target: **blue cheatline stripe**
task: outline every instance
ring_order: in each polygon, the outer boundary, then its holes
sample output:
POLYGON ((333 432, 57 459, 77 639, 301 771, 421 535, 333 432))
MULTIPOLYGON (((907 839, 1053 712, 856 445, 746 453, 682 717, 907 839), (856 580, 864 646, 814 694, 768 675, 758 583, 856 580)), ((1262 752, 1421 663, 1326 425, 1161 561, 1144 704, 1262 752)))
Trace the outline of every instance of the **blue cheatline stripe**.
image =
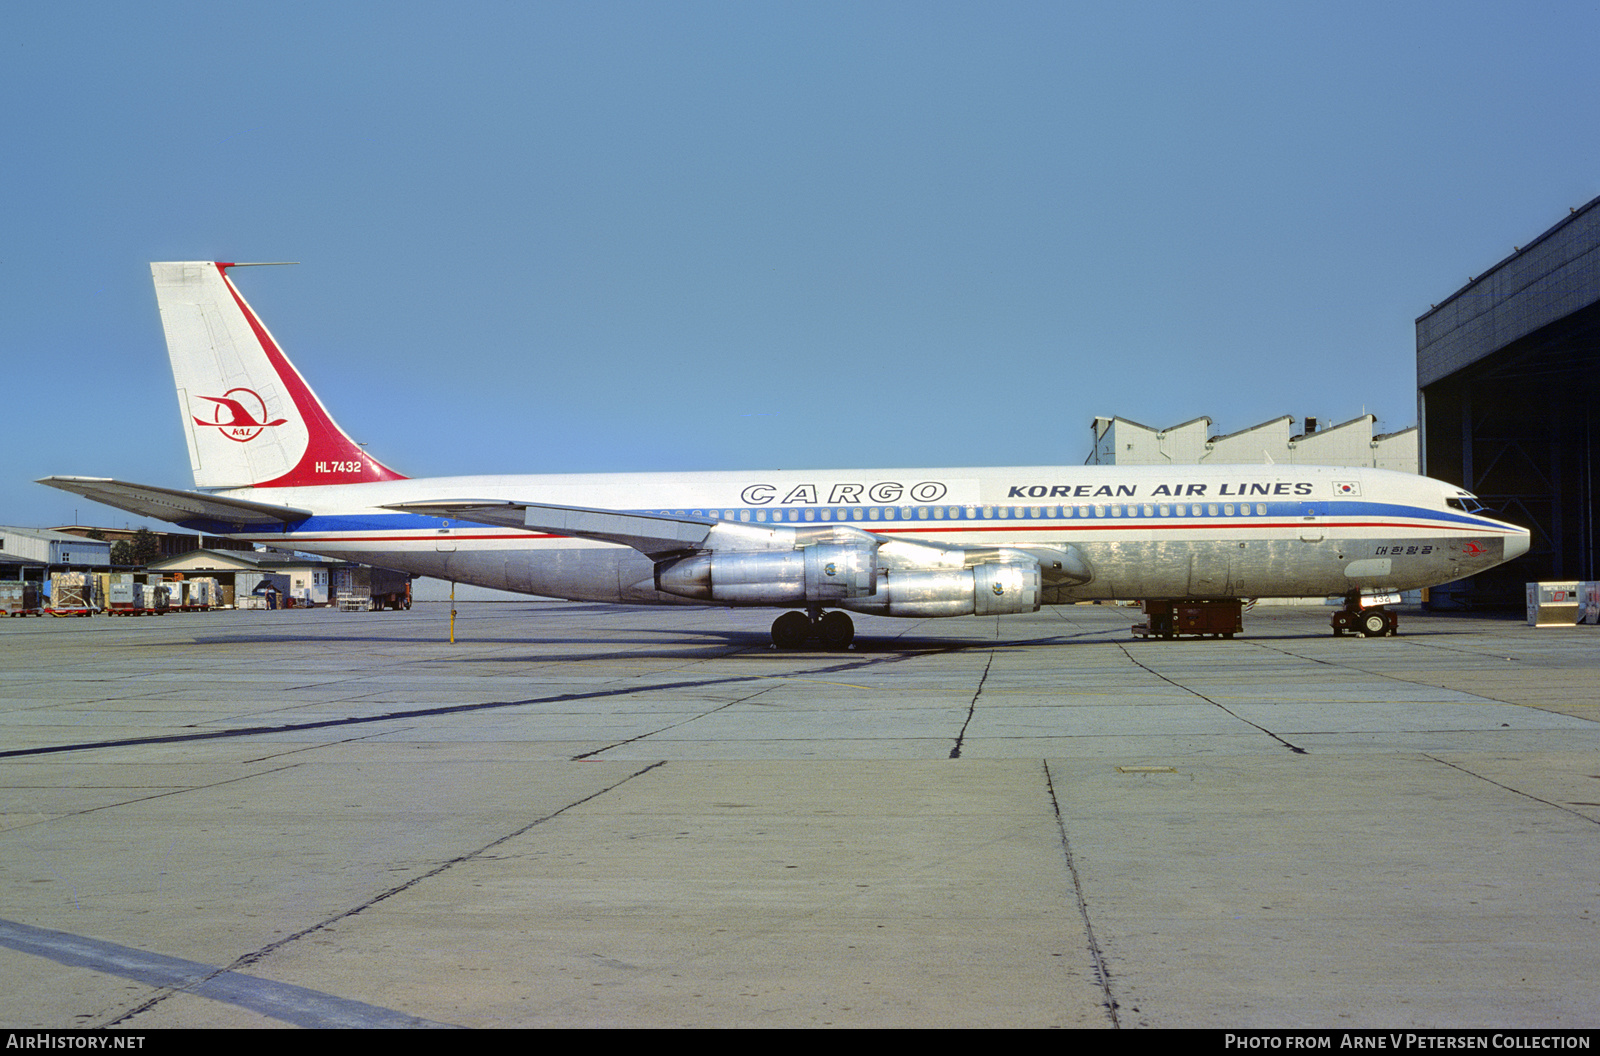
POLYGON ((307 1028, 441 1028, 453 1026, 301 987, 224 970, 215 966, 157 954, 91 938, 0 920, 0 946, 46 958, 60 964, 130 978, 152 986, 178 990, 244 1008, 276 1020, 307 1028))
MULTIPOLYGON (((868 507, 814 506, 736 507, 705 507, 671 511, 671 515, 711 522, 710 510, 747 523, 793 525, 844 524, 869 530, 876 524, 912 522, 931 528, 942 522, 1033 523, 1046 520, 1067 525, 1085 523, 1113 527, 1130 523, 1161 524, 1179 520, 1191 521, 1194 527, 1248 527, 1259 518, 1302 518, 1308 505, 1317 507, 1316 516, 1335 528, 1338 518, 1412 518, 1431 522, 1431 526, 1498 531, 1500 523, 1463 513, 1404 504, 1354 500, 1305 499, 1262 503, 1228 496, 1221 500, 1120 499, 1110 502, 982 503, 897 504, 868 507), (1125 507, 1133 512, 1124 517, 1063 515, 1045 512, 1040 516, 996 516, 1000 509, 1053 511, 1095 505, 1125 507), (1226 525, 1215 523, 1229 518, 1227 514, 1143 515, 1142 507, 1211 506, 1233 505, 1241 509, 1226 525), (784 511, 819 510, 826 508, 835 513, 831 519, 789 520, 784 511), (937 507, 946 512, 943 518, 907 516, 905 511, 937 507), (861 520, 839 516, 839 511, 852 512, 858 509, 864 514, 861 520), (868 509, 880 514, 876 519, 865 516, 868 509), (1265 514, 1255 512, 1258 505, 1266 505, 1265 514), (895 511, 893 519, 884 515, 890 509, 895 511), (767 519, 758 521, 757 514, 765 514, 767 519)), ((294 524, 287 535, 358 532, 434 531, 446 524, 444 520, 408 513, 364 513, 314 516, 294 524)), ((468 519, 450 519, 451 528, 470 529, 482 526, 468 519)), ((664 511, 654 508, 618 512, 659 514, 664 511)))

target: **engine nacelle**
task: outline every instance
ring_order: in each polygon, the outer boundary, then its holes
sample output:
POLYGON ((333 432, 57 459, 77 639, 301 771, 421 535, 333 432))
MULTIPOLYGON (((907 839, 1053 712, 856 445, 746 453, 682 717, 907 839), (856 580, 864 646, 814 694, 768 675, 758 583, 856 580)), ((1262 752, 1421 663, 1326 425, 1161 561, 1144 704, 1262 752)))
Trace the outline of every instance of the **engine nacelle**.
POLYGON ((697 600, 752 605, 837 604, 844 600, 872 596, 877 590, 877 546, 870 541, 842 543, 817 543, 796 549, 748 552, 714 552, 657 563, 654 581, 657 591, 697 600))
POLYGON ((850 610, 897 617, 934 617, 1011 614, 1038 611, 1041 599, 1041 576, 1038 561, 1019 554, 958 569, 888 569, 881 582, 881 589, 872 597, 844 601, 841 606, 850 610))

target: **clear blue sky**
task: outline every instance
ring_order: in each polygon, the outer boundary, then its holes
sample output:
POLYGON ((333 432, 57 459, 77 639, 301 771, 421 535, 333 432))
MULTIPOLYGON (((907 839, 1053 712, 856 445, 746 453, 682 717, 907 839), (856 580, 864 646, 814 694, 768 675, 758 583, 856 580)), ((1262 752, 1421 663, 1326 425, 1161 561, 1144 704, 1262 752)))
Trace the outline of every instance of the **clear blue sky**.
POLYGON ((150 3, 7 4, 0 13, 0 190, 0 348, 5 368, 0 524, 125 523, 125 515, 29 483, 51 473, 111 476, 170 487, 192 485, 146 263, 170 259, 301 260, 299 267, 237 272, 238 283, 344 427, 405 474, 1082 463, 1096 413, 1167 425, 1209 414, 1223 433, 1286 413, 1341 421, 1371 409, 1387 431, 1415 423, 1414 317, 1600 191, 1600 7, 1592 3, 1050 3, 832 2, 150 3))

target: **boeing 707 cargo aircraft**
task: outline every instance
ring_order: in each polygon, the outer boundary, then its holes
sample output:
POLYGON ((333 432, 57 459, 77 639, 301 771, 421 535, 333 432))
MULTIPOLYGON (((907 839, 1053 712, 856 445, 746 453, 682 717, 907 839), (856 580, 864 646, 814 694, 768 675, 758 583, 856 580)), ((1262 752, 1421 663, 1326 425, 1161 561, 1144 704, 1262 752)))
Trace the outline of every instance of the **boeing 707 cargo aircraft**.
POLYGON ((1182 603, 1237 606, 1249 597, 1321 596, 1347 599, 1333 626, 1372 635, 1394 633, 1394 615, 1362 598, 1456 580, 1522 555, 1529 547, 1528 531, 1488 516, 1474 497, 1453 484, 1377 469, 1264 465, 888 469, 408 478, 371 457, 340 428, 235 287, 225 262, 176 262, 151 264, 196 490, 171 489, 100 478, 50 476, 41 482, 187 529, 482 586, 564 599, 632 604, 692 603, 788 609, 771 626, 776 646, 845 649, 855 637, 850 612, 912 618, 1022 613, 1047 605, 1095 599, 1142 599, 1158 635, 1171 636, 1182 603))

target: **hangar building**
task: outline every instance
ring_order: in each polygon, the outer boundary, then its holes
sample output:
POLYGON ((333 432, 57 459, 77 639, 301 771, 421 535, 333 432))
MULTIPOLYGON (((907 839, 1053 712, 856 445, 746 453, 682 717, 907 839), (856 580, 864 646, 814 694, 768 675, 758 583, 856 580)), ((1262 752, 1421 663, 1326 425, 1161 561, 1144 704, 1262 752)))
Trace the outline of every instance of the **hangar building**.
POLYGON ((1203 416, 1162 430, 1119 417, 1096 417, 1093 422, 1094 445, 1086 465, 1255 464, 1366 466, 1414 473, 1418 471, 1418 434, 1415 426, 1397 432, 1373 435, 1376 416, 1366 414, 1346 422, 1319 429, 1316 418, 1306 417, 1298 435, 1292 430, 1296 419, 1287 415, 1229 434, 1211 436, 1212 419, 1203 416))
POLYGON ((1532 546, 1526 557, 1433 593, 1436 605, 1446 593, 1461 605, 1472 607, 1521 602, 1526 581, 1600 580, 1596 551, 1596 450, 1600 429, 1600 198, 1594 199, 1477 277, 1416 320, 1416 332, 1422 473, 1462 485, 1505 518, 1532 529, 1532 546))

